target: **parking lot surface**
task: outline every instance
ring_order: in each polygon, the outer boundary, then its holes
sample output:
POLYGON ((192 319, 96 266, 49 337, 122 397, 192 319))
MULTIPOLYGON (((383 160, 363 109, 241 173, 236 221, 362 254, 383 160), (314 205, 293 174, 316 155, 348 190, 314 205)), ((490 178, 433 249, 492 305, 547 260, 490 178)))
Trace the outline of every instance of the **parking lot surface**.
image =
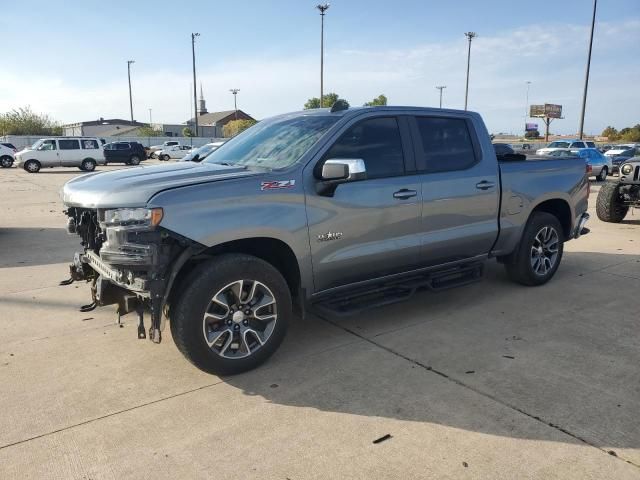
POLYGON ((258 478, 262 479, 351 478, 497 478, 640 479, 640 318, 638 304, 640 288, 640 214, 618 225, 599 222, 594 212, 596 185, 592 185, 590 234, 566 245, 563 262, 555 278, 544 287, 528 288, 510 283, 499 264, 489 262, 485 282, 440 293, 422 293, 405 302, 346 318, 309 318, 295 322, 282 347, 264 367, 240 376, 220 378, 199 372, 178 353, 166 328, 162 345, 136 339, 136 316, 124 316, 124 327, 119 329, 111 306, 83 314, 77 308, 90 300, 87 284, 60 287, 79 238, 67 235, 59 190, 65 181, 80 173, 77 169, 54 169, 32 174, 14 168, 0 170, 3 204, 0 220, 0 478, 120 479, 127 478, 258 478))

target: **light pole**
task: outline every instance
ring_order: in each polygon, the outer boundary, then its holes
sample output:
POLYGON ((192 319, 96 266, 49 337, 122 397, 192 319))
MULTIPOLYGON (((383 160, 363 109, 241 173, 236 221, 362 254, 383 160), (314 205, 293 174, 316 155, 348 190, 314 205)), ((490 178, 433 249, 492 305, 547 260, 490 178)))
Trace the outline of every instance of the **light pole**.
POLYGON ((133 60, 128 60, 127 62, 128 74, 129 93, 130 105, 130 111, 131 121, 133 124, 134 120, 132 102, 131 76, 130 73, 131 64, 135 63, 135 61, 133 60))
POLYGON ((525 114, 524 118, 525 122, 525 132, 526 130, 526 126, 527 120, 529 113, 529 94, 530 86, 532 82, 530 81, 526 81, 526 95, 525 110, 525 114))
POLYGON ((323 108, 323 74, 324 52, 324 18, 326 10, 328 10, 331 5, 327 3, 319 4, 315 7, 320 11, 321 21, 321 51, 320 74, 320 108, 323 108))
POLYGON ((149 123, 151 127, 152 121, 152 110, 151 108, 147 109, 149 110, 149 123))
POLYGON ((439 108, 442 108, 443 88, 444 89, 448 87, 444 86, 436 86, 435 88, 439 90, 439 108))
POLYGON ((238 120, 237 115, 237 93, 241 90, 239 89, 230 89, 229 91, 233 94, 234 98, 234 104, 235 120, 238 120))
POLYGON ((596 15, 597 5, 597 0, 594 0, 593 7, 593 11, 590 35, 590 40, 589 45, 584 87, 581 114, 579 132, 579 137, 582 141, 583 137, 584 123, 588 85, 590 69, 590 65, 592 52, 592 47, 596 15))
POLYGON ((469 79, 470 67, 470 59, 471 45, 472 39, 478 35, 474 32, 466 32, 465 35, 468 39, 468 53, 467 66, 466 79, 465 100, 465 104, 464 109, 467 110, 468 100, 469 79))
POLYGON ((195 52, 195 43, 196 37, 201 35, 198 33, 191 33, 192 43, 192 48, 193 70, 193 94, 194 108, 195 130, 195 136, 198 136, 198 115, 197 104, 196 75, 195 52))

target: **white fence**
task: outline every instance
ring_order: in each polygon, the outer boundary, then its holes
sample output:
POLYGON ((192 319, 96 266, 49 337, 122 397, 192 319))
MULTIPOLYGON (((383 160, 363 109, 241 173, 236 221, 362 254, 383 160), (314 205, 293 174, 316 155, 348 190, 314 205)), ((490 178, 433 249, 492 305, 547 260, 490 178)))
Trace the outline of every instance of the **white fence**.
MULTIPOLYGON (((201 146, 208 143, 226 140, 222 138, 192 137, 149 137, 127 136, 118 136, 116 137, 98 137, 103 139, 108 143, 120 141, 133 141, 138 142, 145 146, 159 145, 166 141, 177 141, 184 145, 201 146)), ((43 136, 26 136, 8 135, 6 136, 0 136, 0 141, 11 143, 19 150, 32 145, 38 140, 42 138, 56 138, 53 136, 49 137, 43 136)))

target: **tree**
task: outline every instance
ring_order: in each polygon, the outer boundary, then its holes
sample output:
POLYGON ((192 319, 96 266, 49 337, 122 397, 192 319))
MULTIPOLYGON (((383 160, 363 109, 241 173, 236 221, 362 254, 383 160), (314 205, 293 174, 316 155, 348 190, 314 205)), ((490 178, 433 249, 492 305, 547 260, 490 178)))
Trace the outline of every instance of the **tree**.
POLYGON ((0 115, 0 134, 5 135, 62 135, 62 127, 47 115, 34 113, 29 106, 27 106, 4 113, 0 115))
POLYGON ((640 142, 640 124, 636 124, 636 125, 630 128, 625 128, 619 131, 619 139, 626 142, 640 142))
POLYGON ((610 141, 616 140, 618 136, 618 130, 611 126, 608 126, 603 130, 602 135, 603 137, 607 137, 610 141))
POLYGON ((226 138, 234 137, 243 131, 257 123, 255 120, 243 119, 229 121, 229 122, 223 126, 223 136, 226 138))
POLYGON ((139 136, 144 137, 151 137, 164 136, 164 132, 163 131, 154 129, 150 126, 141 126, 137 131, 139 136))
POLYGON ((371 101, 364 104, 365 107, 370 106, 386 106, 387 104, 387 98, 384 94, 380 94, 379 96, 375 98, 371 101))
MULTIPOLYGON (((340 98, 338 94, 334 93, 328 93, 323 95, 323 108, 329 108, 340 98)), ((320 102, 319 97, 311 97, 304 105, 305 110, 309 109, 313 109, 320 108, 320 102)), ((346 100, 342 99, 343 100, 346 102, 346 100)))
POLYGON ((182 130, 182 136, 185 137, 193 137, 193 131, 188 127, 184 127, 182 130))

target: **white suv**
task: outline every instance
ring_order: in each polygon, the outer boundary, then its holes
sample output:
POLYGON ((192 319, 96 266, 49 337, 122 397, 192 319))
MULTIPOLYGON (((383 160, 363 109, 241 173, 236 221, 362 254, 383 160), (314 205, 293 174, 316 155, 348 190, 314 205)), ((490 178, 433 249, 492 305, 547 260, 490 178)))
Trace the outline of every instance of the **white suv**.
POLYGON ((567 140, 555 141, 551 142, 548 146, 537 150, 535 155, 548 155, 552 152, 561 150, 564 151, 568 151, 581 149, 588 148, 596 148, 595 143, 591 141, 584 141, 577 139, 573 140, 567 140))
POLYGON ((15 150, 4 145, 0 143, 0 167, 7 168, 12 166, 14 161, 15 150))
POLYGON ((102 142, 98 138, 90 137, 58 137, 37 140, 32 146, 21 151, 16 154, 17 165, 30 173, 35 173, 45 166, 50 168, 59 166, 66 167, 74 166, 84 171, 93 171, 98 164, 105 165, 105 160, 102 142))

